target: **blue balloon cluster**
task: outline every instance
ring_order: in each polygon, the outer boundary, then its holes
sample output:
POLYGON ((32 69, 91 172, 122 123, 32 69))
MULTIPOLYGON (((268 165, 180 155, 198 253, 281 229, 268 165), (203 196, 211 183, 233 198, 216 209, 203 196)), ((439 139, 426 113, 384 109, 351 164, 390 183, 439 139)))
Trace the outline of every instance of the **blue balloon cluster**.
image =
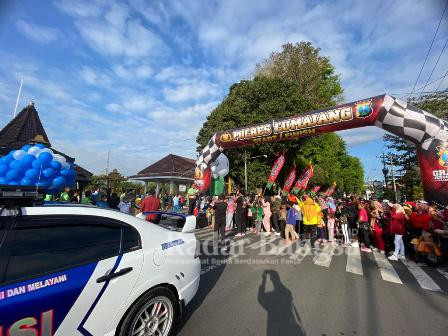
POLYGON ((74 187, 75 184, 76 174, 72 163, 66 161, 65 157, 55 153, 50 149, 41 144, 25 145, 19 150, 13 150, 8 154, 0 158, 0 185, 13 185, 36 186, 48 189, 48 193, 55 193, 61 191, 65 186, 74 187))

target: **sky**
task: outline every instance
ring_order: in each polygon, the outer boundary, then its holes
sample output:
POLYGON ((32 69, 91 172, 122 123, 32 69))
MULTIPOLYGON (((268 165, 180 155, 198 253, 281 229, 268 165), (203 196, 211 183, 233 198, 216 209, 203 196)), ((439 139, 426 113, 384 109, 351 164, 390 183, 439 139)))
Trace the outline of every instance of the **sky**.
MULTIPOLYGON (((168 1, 144 0, 115 1, 111 0, 57 0, 51 1, 7 0, 0 3, 0 128, 7 124, 13 116, 20 80, 25 79, 19 103, 19 111, 33 99, 53 147, 75 158, 78 164, 95 173, 104 173, 110 149, 110 169, 117 168, 123 175, 132 175, 169 153, 196 158, 196 136, 207 116, 225 97, 231 84, 253 77, 254 67, 287 42, 309 41, 331 60, 341 78, 346 102, 386 93, 405 99, 412 89, 429 48, 445 5, 443 0, 413 1, 350 1, 232 0, 222 1, 172 0, 168 1)), ((381 163, 377 156, 383 153, 382 130, 370 127, 339 132, 348 145, 349 153, 360 158, 365 170, 365 179, 381 178, 381 163)), ((448 50, 440 54, 448 36, 448 13, 447 9, 417 85, 417 96, 428 81, 425 91, 447 88, 448 78, 439 81, 448 70, 448 50)))

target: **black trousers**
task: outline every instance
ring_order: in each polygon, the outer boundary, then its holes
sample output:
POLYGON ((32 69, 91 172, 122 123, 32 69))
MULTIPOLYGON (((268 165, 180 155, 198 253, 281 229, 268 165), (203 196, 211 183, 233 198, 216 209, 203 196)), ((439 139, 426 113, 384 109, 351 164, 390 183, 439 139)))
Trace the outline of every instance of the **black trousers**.
POLYGON ((247 224, 248 228, 253 228, 254 226, 254 217, 252 216, 248 216, 247 219, 247 224))
POLYGON ((284 240, 285 238, 285 234, 286 220, 282 219, 279 219, 278 222, 280 229, 281 236, 284 240))
POLYGON ((244 212, 236 212, 235 218, 236 220, 237 228, 239 233, 245 233, 246 229, 246 217, 244 212))
POLYGON ((415 259, 415 253, 414 246, 415 245, 411 244, 412 239, 420 237, 422 233, 422 229, 413 229, 413 228, 408 230, 408 234, 403 235, 403 240, 405 247, 406 254, 413 259, 415 259))
POLYGON ((306 238, 311 240, 311 247, 313 247, 315 242, 317 239, 317 226, 315 225, 304 225, 304 231, 306 238))
POLYGON ((214 231, 214 241, 217 242, 218 238, 218 233, 220 241, 223 241, 225 238, 225 233, 226 219, 220 219, 216 218, 215 220, 214 231))
POLYGON ((276 232, 281 232, 281 228, 279 227, 278 218, 279 220, 279 215, 276 213, 272 213, 270 220, 271 220, 271 227, 273 227, 274 228, 276 232))
POLYGON ((362 221, 360 224, 359 222, 359 231, 358 233, 360 242, 363 243, 364 243, 365 247, 370 247, 371 243, 370 242, 370 232, 369 227, 367 222, 363 223, 362 221))
POLYGON ((194 209, 195 203, 196 203, 194 198, 189 198, 189 215, 192 215, 194 211, 194 209))
POLYGON ((303 229, 302 220, 296 220, 296 222, 295 229, 298 234, 300 237, 301 239, 303 234, 303 229))

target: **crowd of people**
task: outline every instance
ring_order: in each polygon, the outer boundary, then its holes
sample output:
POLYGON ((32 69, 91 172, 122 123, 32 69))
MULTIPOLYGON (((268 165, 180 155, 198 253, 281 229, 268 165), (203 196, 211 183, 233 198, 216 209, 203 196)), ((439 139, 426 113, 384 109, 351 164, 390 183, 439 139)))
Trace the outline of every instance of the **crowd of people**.
MULTIPOLYGON (((101 208, 107 208, 117 210, 125 214, 135 215, 141 212, 142 204, 142 200, 144 196, 140 197, 131 192, 124 192, 119 195, 116 192, 108 193, 100 189, 93 191, 87 190, 83 192, 66 187, 59 195, 47 195, 45 199, 46 202, 51 202, 56 201, 56 202, 80 204, 97 206, 101 208)), ((160 202, 159 202, 156 209, 160 209, 160 202)))
MULTIPOLYGON (((112 193, 108 195, 100 190, 80 192, 67 188, 57 197, 57 201, 95 205, 99 207, 115 209, 127 214, 136 215, 142 212, 166 211, 171 212, 180 212, 184 209, 190 213, 205 218, 210 226, 214 228, 216 241, 225 245, 226 232, 233 231, 236 237, 241 237, 250 232, 267 236, 274 235, 281 236, 286 244, 299 240, 302 245, 309 239, 311 248, 322 247, 327 244, 339 244, 343 247, 355 246, 366 252, 376 251, 387 255, 390 260, 409 258, 430 264, 448 264, 448 207, 442 208, 434 204, 429 204, 422 200, 415 202, 395 203, 385 199, 367 200, 353 196, 343 199, 321 196, 266 196, 253 193, 246 196, 242 190, 227 196, 223 194, 218 197, 212 197, 199 194, 193 189, 189 190, 185 196, 178 194, 171 195, 167 193, 156 196, 154 192, 139 196, 134 193, 112 193)), ((148 214, 145 220, 154 221, 158 215, 148 214)))
POLYGON ((355 246, 366 252, 376 251, 388 255, 389 260, 411 258, 419 262, 426 262, 432 264, 448 263, 448 207, 442 208, 434 204, 427 204, 424 200, 400 204, 385 200, 367 200, 353 196, 345 199, 335 199, 323 196, 313 197, 305 195, 301 197, 291 196, 286 197, 274 196, 266 196, 251 194, 246 196, 241 190, 234 194, 228 196, 222 195, 213 198, 199 197, 195 204, 200 212, 205 213, 209 224, 217 234, 215 238, 221 244, 225 243, 226 231, 235 231, 237 237, 244 236, 248 231, 267 236, 272 234, 281 236, 287 244, 299 240, 304 244, 308 238, 311 248, 322 247, 327 244, 339 244, 344 247, 355 246))

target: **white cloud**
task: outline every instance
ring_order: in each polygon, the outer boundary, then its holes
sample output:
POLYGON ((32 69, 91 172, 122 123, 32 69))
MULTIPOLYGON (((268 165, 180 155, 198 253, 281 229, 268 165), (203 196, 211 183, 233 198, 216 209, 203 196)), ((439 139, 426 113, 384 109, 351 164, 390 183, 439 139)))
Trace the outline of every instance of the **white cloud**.
POLYGON ((120 3, 112 3, 112 4, 105 16, 106 21, 112 26, 116 27, 118 30, 123 31, 126 29, 126 23, 129 18, 129 9, 127 5, 120 3))
POLYGON ((111 25, 101 21, 95 21, 77 22, 76 25, 83 37, 91 48, 104 55, 115 56, 122 56, 137 59, 145 57, 158 57, 167 54, 168 50, 163 41, 154 33, 142 25, 140 21, 136 20, 130 20, 126 25, 126 29, 122 31, 111 25))
POLYGON ((97 86, 103 86, 108 87, 112 84, 112 80, 109 75, 107 75, 106 71, 102 70, 103 71, 98 71, 92 68, 87 66, 83 66, 79 71, 79 75, 87 84, 97 86))
POLYGON ((85 1, 72 2, 63 0, 56 3, 58 9, 74 18, 74 23, 83 38, 92 49, 105 56, 125 57, 134 60, 146 57, 155 58, 168 54, 169 50, 159 35, 147 27, 136 17, 135 13, 131 14, 131 10, 126 4, 103 0, 85 1))
POLYGON ((151 2, 143 0, 130 0, 131 6, 138 12, 145 17, 147 21, 158 26, 168 27, 167 26, 170 15, 167 11, 163 2, 151 2))
POLYGON ((180 85, 174 88, 164 88, 163 91, 166 100, 173 102, 195 101, 206 97, 211 98, 218 96, 221 92, 217 84, 205 81, 199 81, 197 82, 180 85))
POLYGON ((59 30, 49 27, 39 25, 24 20, 20 20, 16 22, 16 27, 19 31, 21 33, 26 37, 31 40, 37 43, 46 44, 54 41, 58 39, 60 35, 59 30))
POLYGON ((153 101, 148 95, 138 94, 134 94, 134 95, 126 97, 123 102, 123 107, 128 110, 135 111, 143 111, 149 109, 151 105, 152 107, 153 101))
POLYGON ((122 79, 131 80, 136 78, 141 79, 150 79, 153 74, 153 70, 150 66, 145 64, 136 66, 126 67, 121 64, 117 64, 113 66, 113 69, 116 75, 122 79))
POLYGON ((104 13, 104 7, 107 1, 107 0, 100 1, 98 0, 93 0, 85 1, 81 0, 77 1, 67 0, 59 0, 54 3, 57 8, 61 11, 71 16, 76 17, 84 18, 89 17, 97 17, 104 13))
POLYGON ((205 118, 215 107, 219 105, 220 101, 212 101, 204 103, 196 104, 184 108, 178 109, 165 106, 161 104, 153 109, 149 114, 152 119, 164 124, 173 125, 183 128, 187 125, 187 127, 199 130, 199 127, 202 126, 202 122, 205 118))
POLYGON ((188 67, 180 65, 175 65, 173 66, 169 66, 162 69, 155 77, 156 80, 163 81, 177 82, 181 79, 189 78, 190 80, 199 78, 204 79, 210 77, 210 71, 204 68, 188 67))
POLYGON ((109 111, 113 112, 117 112, 121 110, 122 108, 119 104, 115 103, 110 103, 106 105, 106 109, 109 111))

